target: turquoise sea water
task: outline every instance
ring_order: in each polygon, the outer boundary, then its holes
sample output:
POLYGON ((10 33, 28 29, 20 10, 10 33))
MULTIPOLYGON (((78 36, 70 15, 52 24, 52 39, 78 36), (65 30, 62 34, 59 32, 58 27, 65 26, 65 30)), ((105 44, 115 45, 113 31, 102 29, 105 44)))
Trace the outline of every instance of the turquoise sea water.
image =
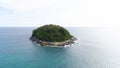
POLYGON ((30 41, 29 39, 31 35, 31 33, 34 28, 24 28, 26 27, 16 28, 17 27, 11 28, 7 27, 7 28, 4 27, 3 29, 1 26, 0 31, 0 68, 120 68, 120 30, 117 28, 67 28, 71 33, 73 35, 77 37, 78 39, 74 45, 74 46, 63 48, 58 48, 46 47, 38 46, 30 41))

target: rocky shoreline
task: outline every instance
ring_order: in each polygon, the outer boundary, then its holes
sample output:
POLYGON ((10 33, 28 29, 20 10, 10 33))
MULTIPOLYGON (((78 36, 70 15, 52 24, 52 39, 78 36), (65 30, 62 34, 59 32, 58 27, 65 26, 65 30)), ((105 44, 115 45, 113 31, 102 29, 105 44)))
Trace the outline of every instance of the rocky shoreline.
POLYGON ((75 40, 76 42, 77 38, 73 37, 70 39, 63 42, 49 42, 40 40, 32 36, 31 38, 30 36, 30 40, 32 40, 32 41, 37 43, 43 46, 48 46, 55 47, 59 47, 67 45, 73 44, 75 40))

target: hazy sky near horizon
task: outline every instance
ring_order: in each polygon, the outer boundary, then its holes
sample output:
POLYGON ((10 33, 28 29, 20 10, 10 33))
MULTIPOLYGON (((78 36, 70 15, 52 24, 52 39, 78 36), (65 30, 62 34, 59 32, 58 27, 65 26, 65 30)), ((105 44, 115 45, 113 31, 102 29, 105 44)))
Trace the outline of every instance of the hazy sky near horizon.
POLYGON ((110 26, 119 27, 120 25, 120 1, 118 0, 0 0, 0 27, 29 27, 40 26, 46 24, 57 24, 63 26, 78 26, 82 27, 95 26, 95 27, 100 26, 107 27, 105 26, 110 26))

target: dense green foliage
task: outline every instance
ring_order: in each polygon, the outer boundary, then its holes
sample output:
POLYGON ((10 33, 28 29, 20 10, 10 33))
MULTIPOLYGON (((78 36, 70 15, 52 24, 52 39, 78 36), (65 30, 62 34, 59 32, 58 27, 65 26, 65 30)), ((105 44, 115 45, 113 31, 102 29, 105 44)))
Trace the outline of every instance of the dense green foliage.
POLYGON ((68 31, 64 28, 60 26, 56 25, 55 25, 49 24, 51 25, 45 25, 34 30, 33 31, 32 37, 33 36, 40 40, 52 42, 59 42, 67 40, 71 38, 72 37, 68 31))

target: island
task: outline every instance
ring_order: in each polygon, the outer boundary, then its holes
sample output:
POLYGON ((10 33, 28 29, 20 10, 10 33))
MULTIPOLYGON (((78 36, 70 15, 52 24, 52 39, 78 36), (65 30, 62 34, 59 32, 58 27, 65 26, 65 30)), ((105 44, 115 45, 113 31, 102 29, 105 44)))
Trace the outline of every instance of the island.
POLYGON ((73 44, 76 39, 77 41, 77 38, 71 35, 69 31, 62 27, 58 25, 49 24, 39 27, 38 28, 33 30, 32 35, 30 38, 31 41, 32 39, 32 41, 37 43, 43 46, 49 46, 56 47, 68 45, 73 44))

